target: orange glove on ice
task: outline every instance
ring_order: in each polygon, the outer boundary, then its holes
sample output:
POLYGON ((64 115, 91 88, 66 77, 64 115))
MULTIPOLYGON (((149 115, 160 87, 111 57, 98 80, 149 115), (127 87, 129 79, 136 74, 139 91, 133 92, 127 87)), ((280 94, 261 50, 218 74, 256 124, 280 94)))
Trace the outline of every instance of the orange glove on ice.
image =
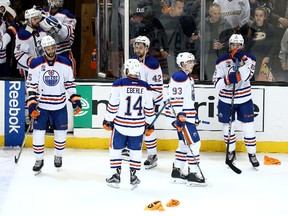
POLYGON ((175 207, 179 205, 180 203, 178 200, 172 199, 165 205, 168 207, 175 207))
POLYGON ((269 157, 265 155, 264 158, 264 164, 267 165, 281 165, 281 161, 277 159, 270 157, 269 157))
POLYGON ((165 210, 163 206, 162 205, 161 201, 157 200, 158 201, 155 201, 147 205, 144 210, 156 210, 163 211, 165 210))

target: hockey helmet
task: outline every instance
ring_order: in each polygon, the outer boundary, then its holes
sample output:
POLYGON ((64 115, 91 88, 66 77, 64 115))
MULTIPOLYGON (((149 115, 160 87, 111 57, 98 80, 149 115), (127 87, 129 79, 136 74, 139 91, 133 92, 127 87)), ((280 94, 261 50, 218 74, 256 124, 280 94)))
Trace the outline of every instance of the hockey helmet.
POLYGON ((0 0, 0 6, 5 6, 3 7, 7 6, 10 6, 11 5, 10 0, 0 0))
POLYGON ((56 43, 54 39, 49 35, 45 36, 41 39, 41 45, 43 49, 46 47, 54 45, 56 45, 56 43))
POLYGON ((243 47, 244 43, 244 40, 242 35, 240 34, 232 34, 232 35, 229 39, 229 44, 233 43, 237 43, 242 45, 243 47))
POLYGON ((184 67, 180 64, 182 63, 187 64, 187 61, 192 61, 193 63, 195 62, 195 58, 193 54, 188 52, 181 52, 183 53, 179 53, 176 58, 176 62, 179 67, 181 68, 184 67))
POLYGON ((49 6, 49 7, 54 8, 58 8, 63 7, 64 4, 64 0, 49 0, 47 1, 49 6))
POLYGON ((138 78, 139 78, 140 72, 140 62, 136 59, 127 59, 129 60, 125 61, 124 66, 124 73, 127 77, 138 78))
POLYGON ((31 22, 31 18, 39 16, 37 17, 41 18, 41 12, 35 8, 37 7, 35 6, 34 5, 31 9, 27 9, 25 12, 25 19, 29 21, 30 22, 31 22))
POLYGON ((145 47, 149 48, 150 46, 150 40, 145 36, 138 36, 135 40, 134 45, 134 47, 136 43, 142 43, 146 46, 145 47))

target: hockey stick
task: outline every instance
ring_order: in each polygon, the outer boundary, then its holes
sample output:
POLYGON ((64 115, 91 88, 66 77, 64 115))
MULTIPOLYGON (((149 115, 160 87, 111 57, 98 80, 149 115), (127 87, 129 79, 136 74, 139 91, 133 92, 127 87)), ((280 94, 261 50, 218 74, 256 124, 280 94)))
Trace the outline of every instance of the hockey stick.
MULTIPOLYGON (((228 136, 227 140, 226 155, 225 162, 235 173, 240 174, 241 174, 242 171, 233 164, 233 161, 230 161, 228 158, 228 156, 230 144, 231 133, 232 123, 233 119, 232 121, 233 110, 235 94, 235 83, 233 83, 232 95, 230 109, 229 123, 228 136)), ((237 59, 236 59, 234 67, 234 72, 236 73, 238 69, 239 60, 237 59)))
POLYGON ((34 119, 32 118, 25 133, 22 143, 21 148, 20 146, 20 150, 17 157, 16 155, 14 158, 15 163, 17 164, 19 160, 23 149, 25 145, 26 139, 30 130, 32 125, 33 125, 34 121, 34 119))
MULTIPOLYGON (((182 129, 181 132, 181 133, 183 137, 183 141, 186 146, 188 147, 193 158, 196 162, 196 164, 201 175, 203 180, 207 179, 205 178, 203 173, 198 162, 197 161, 195 156, 192 150, 188 144, 186 137, 182 129)), ((173 113, 174 117, 177 119, 177 115, 175 110, 172 105, 170 99, 168 99, 168 103, 169 103, 173 113)))
POLYGON ((162 113, 167 104, 168 104, 166 100, 164 103, 164 104, 161 109, 160 109, 151 123, 150 126, 153 126, 154 125, 156 121, 162 113))

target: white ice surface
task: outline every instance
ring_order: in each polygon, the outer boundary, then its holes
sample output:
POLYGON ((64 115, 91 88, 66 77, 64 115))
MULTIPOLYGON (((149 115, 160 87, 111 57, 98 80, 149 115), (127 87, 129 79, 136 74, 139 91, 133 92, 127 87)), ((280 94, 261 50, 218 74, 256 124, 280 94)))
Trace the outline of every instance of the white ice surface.
MULTIPOLYGON (((242 174, 236 174, 224 164, 224 153, 211 153, 201 152, 201 168, 207 180, 208 187, 190 187, 170 183, 170 176, 175 152, 158 152, 158 167, 146 171, 143 166, 139 176, 141 183, 136 189, 131 191, 129 187, 129 180, 128 163, 123 161, 120 190, 106 186, 105 177, 110 177, 109 160, 109 150, 100 150, 66 149, 63 160, 63 166, 58 172, 53 166, 53 149, 46 149, 44 166, 40 175, 34 176, 32 169, 34 162, 34 157, 32 149, 24 149, 18 163, 14 164, 14 157, 19 150, 1 148, 0 153, 0 216, 71 216, 134 215, 195 215, 260 216, 264 215, 283 216, 288 216, 287 204, 288 188, 288 158, 286 154, 271 154, 257 153, 261 165, 258 172, 252 169, 246 153, 237 153, 236 166, 242 170, 242 174), (156 200, 160 200, 165 208, 165 212, 153 211, 144 211, 145 206, 156 200), (279 159, 283 163, 279 166, 268 166, 263 164, 265 155, 279 159), (169 208, 164 205, 172 198, 181 201, 178 207, 169 208)), ((143 162, 146 158, 146 152, 143 152, 143 162)))

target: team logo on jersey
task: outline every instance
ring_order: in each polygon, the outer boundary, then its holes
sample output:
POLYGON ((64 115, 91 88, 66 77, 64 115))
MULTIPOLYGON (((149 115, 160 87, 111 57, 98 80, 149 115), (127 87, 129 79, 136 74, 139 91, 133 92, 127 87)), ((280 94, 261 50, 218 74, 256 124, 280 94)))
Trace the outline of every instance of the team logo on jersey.
POLYGON ((226 62, 226 67, 231 67, 231 61, 229 60, 227 61, 226 62))
POLYGON ((59 83, 60 77, 58 72, 54 70, 48 70, 44 73, 43 78, 43 80, 46 85, 49 86, 55 86, 59 83))
POLYGON ((45 65, 42 65, 41 67, 41 71, 45 71, 46 69, 45 65))

